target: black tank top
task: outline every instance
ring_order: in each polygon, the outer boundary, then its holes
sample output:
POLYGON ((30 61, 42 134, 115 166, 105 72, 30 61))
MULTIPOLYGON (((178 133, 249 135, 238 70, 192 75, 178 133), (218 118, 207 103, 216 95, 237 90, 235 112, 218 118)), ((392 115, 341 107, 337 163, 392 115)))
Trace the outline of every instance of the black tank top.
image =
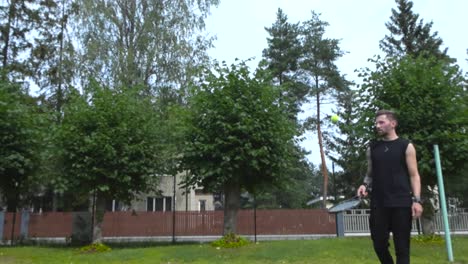
POLYGON ((406 160, 406 150, 410 141, 404 139, 398 138, 391 141, 376 141, 372 143, 370 147, 371 151, 372 173, 372 188, 371 206, 378 207, 411 207, 411 185, 406 160))

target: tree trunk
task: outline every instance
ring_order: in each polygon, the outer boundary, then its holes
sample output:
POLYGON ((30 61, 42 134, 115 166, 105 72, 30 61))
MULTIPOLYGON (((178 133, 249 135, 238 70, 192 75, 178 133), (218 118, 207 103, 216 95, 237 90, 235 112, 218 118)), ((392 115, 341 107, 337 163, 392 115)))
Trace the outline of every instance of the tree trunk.
POLYGON ((7 190, 5 190, 5 194, 7 210, 5 211, 10 212, 16 212, 19 204, 20 193, 20 189, 17 182, 15 180, 15 183, 8 186, 7 190))
POLYGON ((435 198, 435 205, 431 199, 425 199, 424 203, 423 204, 423 213, 421 217, 421 219, 422 231, 424 235, 431 235, 435 234, 435 226, 434 217, 436 209, 437 208, 439 208, 438 196, 438 194, 439 193, 432 191, 437 189, 437 186, 423 186, 422 191, 422 196, 425 197, 431 198, 435 198))
POLYGON ((12 0, 10 4, 9 10, 8 21, 6 25, 5 26, 4 33, 3 38, 4 36, 3 56, 3 60, 2 62, 3 68, 6 68, 8 64, 8 56, 9 48, 11 25, 13 22, 13 18, 15 14, 16 10, 15 9, 16 1, 12 0))
POLYGON ((6 205, 7 205, 6 211, 9 212, 16 212, 17 208, 17 199, 15 194, 10 195, 12 196, 7 197, 6 205))
POLYGON ((11 231, 10 241, 10 245, 14 245, 15 238, 14 236, 14 232, 16 223, 16 219, 17 211, 19 200, 19 191, 20 191, 17 185, 17 183, 13 189, 12 187, 12 191, 8 192, 7 195, 7 212, 13 212, 12 226, 11 231))
POLYGON ((93 237, 93 243, 101 243, 102 241, 102 226, 105 210, 106 200, 103 196, 98 193, 96 199, 95 211, 94 216, 93 237))
POLYGON ((16 200, 10 199, 7 202, 7 208, 6 208, 7 210, 5 211, 10 212, 16 212, 16 200))
POLYGON ((240 185, 237 181, 231 180, 225 183, 224 190, 225 199, 224 212, 224 224, 223 235, 226 235, 230 233, 236 233, 237 229, 237 213, 240 206, 240 185))
POLYGON ((432 217, 426 216, 422 216, 421 219, 422 231, 424 235, 434 235, 435 233, 435 227, 434 218, 432 217))
POLYGON ((61 23, 59 46, 59 55, 58 76, 58 84, 56 97, 57 103, 56 108, 58 119, 58 123, 60 123, 61 119, 61 115, 63 100, 63 94, 62 87, 63 79, 62 81, 63 75, 62 77, 63 55, 63 46, 65 30, 65 2, 66 1, 62 0, 61 23))
POLYGON ((317 130, 319 146, 321 158, 321 166, 323 178, 323 192, 322 197, 323 195, 322 206, 324 208, 326 208, 328 192, 328 173, 324 151, 320 120, 320 94, 318 86, 318 82, 316 85, 317 92, 316 96, 317 112, 317 130))

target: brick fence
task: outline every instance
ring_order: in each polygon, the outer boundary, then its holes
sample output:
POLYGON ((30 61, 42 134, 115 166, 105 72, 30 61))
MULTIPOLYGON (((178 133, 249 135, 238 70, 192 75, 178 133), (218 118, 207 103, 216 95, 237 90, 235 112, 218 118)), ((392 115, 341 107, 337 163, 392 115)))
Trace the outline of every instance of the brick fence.
MULTIPOLYGON (((222 211, 191 212, 132 212, 106 212, 102 224, 103 237, 109 239, 131 237, 170 237, 174 235, 178 237, 187 236, 221 236, 223 232, 223 223, 224 217, 222 211)), ((326 210, 316 209, 305 209, 291 210, 282 209, 278 210, 256 210, 256 226, 254 222, 254 210, 239 210, 237 221, 237 234, 251 236, 255 234, 270 236, 295 235, 336 235, 335 215, 329 214, 326 210)), ((14 240, 23 239, 58 238, 69 239, 74 234, 77 224, 77 219, 84 216, 91 217, 89 212, 49 212, 37 214, 24 211, 16 214, 14 240)), ((13 213, 0 212, 0 236, 3 241, 11 240, 13 213)), ((81 225, 86 225, 84 220, 81 225)))

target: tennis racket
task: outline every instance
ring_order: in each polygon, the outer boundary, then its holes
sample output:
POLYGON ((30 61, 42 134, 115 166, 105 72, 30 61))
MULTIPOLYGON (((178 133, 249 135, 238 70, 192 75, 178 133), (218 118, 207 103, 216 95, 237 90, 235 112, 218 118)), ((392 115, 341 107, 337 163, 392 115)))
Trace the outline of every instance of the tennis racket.
POLYGON ((354 197, 343 201, 335 205, 328 209, 329 212, 332 213, 336 213, 352 209, 356 207, 360 204, 362 200, 361 197, 357 196, 354 197))

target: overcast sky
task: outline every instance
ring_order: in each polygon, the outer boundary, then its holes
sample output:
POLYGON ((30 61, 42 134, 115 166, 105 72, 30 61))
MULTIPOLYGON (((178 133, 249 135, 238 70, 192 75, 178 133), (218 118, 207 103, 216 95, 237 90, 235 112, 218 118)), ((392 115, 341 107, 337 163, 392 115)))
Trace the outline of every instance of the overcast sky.
MULTIPOLYGON (((221 61, 225 60, 229 64, 233 63, 235 58, 243 59, 256 58, 249 65, 253 72, 262 56, 262 50, 266 48, 268 35, 264 28, 272 26, 276 19, 277 11, 280 7, 288 17, 288 21, 292 23, 302 22, 311 18, 311 11, 321 14, 320 19, 330 24, 326 29, 326 37, 340 39, 340 48, 347 53, 336 63, 342 74, 346 74, 348 79, 360 83, 355 70, 372 65, 366 61, 381 52, 379 48, 379 42, 385 35, 389 33, 384 24, 390 20, 392 8, 398 8, 394 0, 222 0, 218 8, 213 8, 211 14, 206 20, 208 33, 217 37, 214 43, 215 47, 209 53, 212 58, 221 61)), ((433 22, 432 32, 437 32, 444 42, 444 47, 448 47, 448 54, 457 59, 459 65, 464 69, 468 69, 467 55, 468 43, 468 35, 465 30, 468 25, 468 1, 462 0, 414 0, 413 12, 417 14, 426 22, 433 22)), ((320 161, 317 140, 313 135, 308 135, 304 147, 313 153, 308 158, 317 166, 320 161)))

